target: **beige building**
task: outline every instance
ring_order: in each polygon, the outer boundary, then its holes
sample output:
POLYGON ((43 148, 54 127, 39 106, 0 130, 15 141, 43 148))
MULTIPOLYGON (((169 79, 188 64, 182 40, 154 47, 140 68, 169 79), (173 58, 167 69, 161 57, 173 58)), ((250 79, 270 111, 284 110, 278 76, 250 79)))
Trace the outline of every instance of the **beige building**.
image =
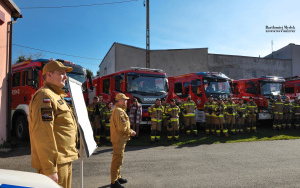
POLYGON ((10 78, 9 74, 10 70, 11 44, 11 29, 13 24, 12 19, 16 20, 21 17, 20 10, 15 4, 12 0, 0 0, 0 100, 1 98, 0 105, 0 145, 7 140, 7 127, 10 120, 8 108, 9 106, 8 101, 9 94, 8 79, 10 78))
MULTIPOLYGON (((221 72, 233 79, 260 77, 264 75, 273 76, 278 76, 287 77, 292 75, 292 62, 290 58, 282 59, 280 58, 274 59, 233 55, 213 54, 208 53, 208 48, 197 48, 193 49, 158 50, 150 50, 150 68, 160 69, 165 70, 168 76, 175 76, 190 73, 207 71, 216 72, 221 72)), ((128 69, 131 67, 146 67, 146 54, 145 49, 135 47, 118 43, 114 43, 104 58, 99 66, 100 76, 105 75, 119 71, 128 69)), ((298 62, 298 63, 300 67, 300 62, 298 62)), ((296 61, 293 66, 297 63, 296 61)))

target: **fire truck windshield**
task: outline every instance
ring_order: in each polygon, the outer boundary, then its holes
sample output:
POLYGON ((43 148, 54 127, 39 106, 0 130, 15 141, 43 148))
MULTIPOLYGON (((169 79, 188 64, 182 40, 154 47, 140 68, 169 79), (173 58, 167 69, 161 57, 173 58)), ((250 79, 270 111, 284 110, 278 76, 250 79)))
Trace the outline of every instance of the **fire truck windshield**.
POLYGON ((205 79, 203 80, 204 84, 204 87, 206 95, 211 94, 229 94, 231 93, 230 90, 229 82, 227 80, 221 79, 205 79))
POLYGON ((143 94, 159 94, 166 93, 167 91, 167 78, 165 77, 159 76, 161 77, 157 76, 145 75, 138 74, 134 75, 128 75, 128 92, 143 94))
POLYGON ((273 82, 261 82, 261 94, 264 95, 271 95, 275 96, 279 94, 283 95, 283 83, 273 82))
POLYGON ((69 72, 68 74, 67 72, 67 76, 72 78, 82 83, 83 83, 87 80, 85 80, 85 76, 84 71, 82 74, 80 73, 69 72))

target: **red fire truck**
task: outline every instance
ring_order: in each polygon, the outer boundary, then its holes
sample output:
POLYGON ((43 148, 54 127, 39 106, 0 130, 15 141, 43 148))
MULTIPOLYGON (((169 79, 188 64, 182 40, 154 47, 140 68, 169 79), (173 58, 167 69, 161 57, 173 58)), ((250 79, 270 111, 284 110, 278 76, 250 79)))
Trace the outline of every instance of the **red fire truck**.
POLYGON ((199 72, 197 73, 193 73, 172 77, 168 77, 170 87, 167 99, 168 103, 172 99, 177 98, 181 101, 185 101, 189 93, 191 96, 192 100, 194 100, 197 106, 196 115, 196 122, 201 123, 205 122, 205 115, 203 109, 204 104, 208 99, 211 94, 214 98, 218 98, 220 96, 225 99, 230 95, 232 95, 229 83, 229 78, 222 73, 218 72, 199 72))
POLYGON ((126 70, 107 75, 100 77, 93 78, 94 93, 89 93, 89 101, 91 104, 93 96, 103 95, 103 102, 107 103, 114 100, 115 96, 120 92, 124 93, 128 97, 131 99, 128 102, 128 110, 132 102, 133 98, 137 98, 138 102, 142 105, 143 111, 141 124, 150 124, 150 118, 148 112, 148 108, 153 104, 154 104, 157 98, 163 98, 167 96, 168 88, 168 83, 167 76, 165 72, 159 69, 152 69, 136 67, 133 67, 128 70, 126 70))
MULTIPOLYGON (((33 95, 43 84, 42 70, 44 65, 50 61, 49 59, 39 59, 37 60, 31 60, 18 63, 12 66, 12 88, 11 92, 12 98, 11 104, 12 112, 12 127, 10 128, 13 133, 15 133, 16 137, 21 140, 25 140, 28 139, 28 121, 27 119, 29 111, 29 103, 33 95)), ((71 62, 57 59, 57 60, 63 63, 64 65, 73 67, 72 72, 67 73, 67 76, 71 77, 83 83, 86 81, 86 74, 84 68, 71 62)), ((72 103, 69 95, 65 98, 68 103, 72 103)), ((68 92, 68 86, 66 85, 64 89, 68 92)), ((83 90, 83 93, 87 91, 86 86, 83 90)))
POLYGON ((284 79, 286 80, 285 87, 285 92, 286 96, 290 97, 291 101, 293 101, 295 97, 296 97, 300 98, 300 76, 295 76, 293 77, 289 77, 284 79))
POLYGON ((231 83, 232 85, 233 94, 233 98, 237 103, 239 98, 241 98, 247 101, 249 101, 249 97, 253 97, 253 98, 256 103, 258 107, 259 113, 258 120, 268 120, 273 119, 272 114, 272 104, 274 100, 275 100, 277 95, 284 95, 284 85, 285 81, 282 77, 270 76, 262 76, 261 78, 243 79, 239 80, 235 80, 231 83))

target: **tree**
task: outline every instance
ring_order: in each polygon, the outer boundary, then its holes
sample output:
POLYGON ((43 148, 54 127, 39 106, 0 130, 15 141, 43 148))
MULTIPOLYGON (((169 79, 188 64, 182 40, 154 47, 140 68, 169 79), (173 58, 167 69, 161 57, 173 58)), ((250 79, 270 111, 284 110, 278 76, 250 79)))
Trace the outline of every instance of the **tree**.
POLYGON ((24 54, 22 50, 21 50, 17 53, 21 54, 16 58, 18 59, 14 62, 17 63, 29 60, 38 59, 42 58, 44 55, 42 52, 38 52, 33 54, 31 53, 30 53, 26 55, 24 54))
POLYGON ((100 76, 100 71, 98 69, 97 74, 96 76, 100 76))
POLYGON ((87 76, 94 77, 94 76, 93 72, 89 69, 86 69, 87 76))

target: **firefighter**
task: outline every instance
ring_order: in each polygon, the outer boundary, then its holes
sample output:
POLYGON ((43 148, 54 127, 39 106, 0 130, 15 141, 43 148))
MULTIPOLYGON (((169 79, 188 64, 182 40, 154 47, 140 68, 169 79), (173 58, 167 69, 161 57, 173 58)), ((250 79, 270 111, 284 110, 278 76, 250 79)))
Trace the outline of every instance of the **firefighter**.
POLYGON ((289 129, 291 129, 292 113, 293 115, 292 107, 292 103, 290 102, 290 98, 287 96, 286 96, 283 108, 283 120, 282 129, 285 129, 286 125, 289 129))
POLYGON ((277 99, 274 101, 272 106, 274 114, 273 129, 276 130, 276 129, 280 130, 282 125, 283 115, 283 108, 284 104, 282 100, 281 99, 281 95, 277 95, 277 99))
POLYGON ((91 124, 92 124, 93 131, 95 140, 96 140, 97 144, 100 144, 100 140, 101 122, 101 110, 102 110, 99 105, 99 99, 98 97, 94 97, 93 102, 92 104, 88 105, 87 109, 91 124))
POLYGON ((212 128, 212 113, 214 104, 213 97, 211 94, 208 99, 208 101, 206 101, 204 105, 205 119, 206 133, 208 136, 210 132, 214 132, 214 130, 212 128))
POLYGON ((99 95, 98 99, 99 97, 99 107, 100 111, 101 115, 100 113, 101 116, 101 126, 104 131, 105 129, 105 119, 102 118, 103 117, 104 117, 102 113, 103 113, 103 112, 106 107, 106 105, 103 101, 103 96, 101 95, 99 95))
POLYGON ((179 102, 181 101, 177 98, 175 98, 175 103, 181 110, 179 114, 179 128, 181 132, 184 132, 184 119, 182 111, 182 102, 179 102))
MULTIPOLYGON (((292 104, 292 109, 294 109, 294 107, 298 105, 298 97, 294 97, 294 100, 292 104)), ((293 111, 292 119, 292 123, 295 128, 295 114, 293 111)))
POLYGON ((236 105, 237 113, 236 129, 236 133, 244 133, 245 119, 246 121, 247 113, 246 104, 243 103, 243 99, 241 99, 243 98, 239 99, 239 103, 236 105))
POLYGON ((216 127, 216 132, 217 136, 220 136, 221 131, 221 129, 225 137, 229 137, 227 128, 223 126, 225 125, 224 115, 226 107, 223 102, 221 98, 222 97, 218 97, 217 102, 214 106, 213 113, 213 123, 216 127))
POLYGON ((256 104, 253 99, 253 97, 251 97, 250 96, 249 101, 246 105, 247 113, 247 132, 249 133, 251 130, 252 128, 253 132, 257 133, 256 126, 256 114, 258 113, 258 109, 256 104))
POLYGON ((166 107, 169 107, 169 104, 167 103, 165 98, 160 99, 162 100, 162 106, 164 107, 163 118, 163 123, 162 123, 163 125, 162 129, 165 130, 166 130, 166 128, 168 124, 168 120, 166 114, 168 112, 164 111, 168 108, 166 107))
POLYGON ((103 118, 105 121, 105 127, 104 132, 106 141, 110 141, 110 128, 111 122, 110 124, 110 119, 112 112, 113 108, 113 104, 114 103, 110 102, 108 103, 108 107, 104 109, 103 110, 103 118))
POLYGON ((174 134, 174 138, 177 142, 179 139, 179 118, 180 108, 175 104, 175 100, 173 99, 171 99, 170 104, 166 109, 165 111, 168 118, 167 133, 168 140, 171 141, 171 140, 174 134))
POLYGON ((184 119, 186 131, 186 134, 189 135, 191 134, 191 130, 193 132, 194 136, 197 136, 198 134, 196 123, 195 112, 196 107, 196 103, 191 99, 191 95, 189 94, 186 101, 183 103, 181 108, 182 108, 184 119))
POLYGON ((297 100, 297 102, 298 103, 294 104, 293 108, 294 118, 294 125, 295 129, 299 129, 300 119, 300 100, 297 100))
POLYGON ((161 101, 160 99, 156 99, 156 103, 151 106, 150 106, 148 111, 151 118, 151 142, 158 141, 160 140, 161 130, 162 117, 163 115, 164 109, 162 105, 161 106, 161 101))
POLYGON ((236 105, 234 101, 233 101, 231 96, 228 96, 228 100, 229 101, 225 102, 226 109, 225 114, 225 122, 227 129, 229 129, 232 134, 235 134, 236 132, 236 105))

